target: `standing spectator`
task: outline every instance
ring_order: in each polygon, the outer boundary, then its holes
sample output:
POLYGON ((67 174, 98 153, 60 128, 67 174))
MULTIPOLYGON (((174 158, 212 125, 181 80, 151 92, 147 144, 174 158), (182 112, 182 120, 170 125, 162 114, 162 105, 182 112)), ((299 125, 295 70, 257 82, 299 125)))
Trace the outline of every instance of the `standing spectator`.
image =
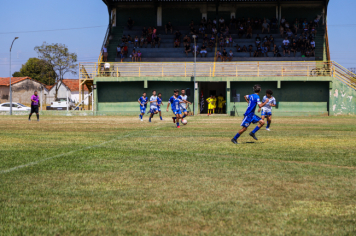
POLYGON ((290 56, 290 46, 289 48, 290 42, 286 36, 285 39, 284 38, 283 43, 284 48, 283 53, 284 57, 287 51, 289 56, 290 56))
POLYGON ((131 30, 134 24, 134 22, 131 18, 130 16, 127 22, 129 31, 130 30, 131 30))
POLYGON ((228 58, 228 54, 226 50, 227 49, 223 49, 222 56, 222 60, 223 62, 227 60, 228 58))
MULTIPOLYGON (((245 31, 243 26, 241 23, 238 30, 238 37, 241 38, 244 34, 245 31)), ((246 36, 247 38, 247 35, 246 36)))
MULTIPOLYGON (((145 43, 146 40, 143 34, 140 39, 140 47, 142 48, 145 43)), ((146 42, 146 46, 147 48, 147 44, 146 42)))
POLYGON ((186 44, 185 47, 185 51, 187 57, 188 55, 188 53, 192 51, 191 50, 190 44, 186 44))
POLYGON ((228 55, 228 60, 231 61, 232 61, 233 57, 233 53, 231 49, 228 55))
POLYGON ((267 30, 269 34, 270 30, 270 27, 266 20, 265 19, 262 25, 262 32, 263 34, 265 30, 267 30))
POLYGON ((104 62, 108 62, 107 61, 108 54, 107 47, 108 46, 104 45, 102 50, 103 52, 103 58, 104 62))
POLYGON ((246 34, 246 38, 247 38, 251 39, 252 37, 252 35, 253 31, 251 26, 248 26, 247 33, 246 34))
POLYGON ((119 44, 117 46, 116 52, 117 50, 116 55, 117 58, 119 56, 121 52, 121 48, 119 44))
POLYGON ((280 25, 284 27, 286 20, 284 16, 283 16, 280 21, 280 25))
POLYGON ((222 16, 219 20, 219 26, 221 27, 225 27, 225 21, 222 16))
POLYGON ((203 57, 203 54, 206 55, 204 57, 207 57, 207 49, 204 43, 203 42, 200 52, 201 57, 203 57))
POLYGON ((173 31, 173 27, 171 23, 172 22, 169 22, 165 25, 165 29, 166 35, 168 31, 170 31, 172 35, 173 31))
POLYGON ((147 37, 148 31, 145 26, 142 31, 142 35, 143 37, 147 37))
POLYGON ((277 29, 277 21, 276 17, 273 17, 271 21, 271 28, 273 29, 277 29))
POLYGON ((132 62, 136 61, 137 55, 137 53, 135 49, 134 48, 130 56, 132 58, 132 62))
POLYGON ((298 34, 298 31, 300 27, 299 21, 300 20, 296 19, 294 25, 293 25, 295 32, 295 34, 298 34))
POLYGON ((141 54, 140 49, 137 53, 137 62, 139 60, 141 63, 142 59, 142 52, 141 54))

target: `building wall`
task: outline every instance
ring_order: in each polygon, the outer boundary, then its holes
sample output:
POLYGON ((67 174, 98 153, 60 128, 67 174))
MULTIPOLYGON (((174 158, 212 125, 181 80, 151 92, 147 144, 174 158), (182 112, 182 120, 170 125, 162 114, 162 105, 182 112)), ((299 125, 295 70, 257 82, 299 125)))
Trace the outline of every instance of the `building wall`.
POLYGON ((9 97, 9 87, 7 86, 0 86, 0 103, 4 103, 8 101, 9 97))
POLYGON ((330 91, 330 115, 356 115, 356 90, 355 90, 339 81, 339 80, 335 79, 332 84, 332 88, 330 91))
MULTIPOLYGON (((27 79, 12 85, 12 101, 14 102, 21 103, 25 105, 29 105, 31 102, 31 97, 34 93, 35 90, 38 91, 38 95, 41 96, 41 93, 42 85, 39 83, 29 79, 27 79)), ((9 93, 9 87, 7 86, 0 86, 0 95, 1 103, 8 102, 9 102, 9 96, 5 96, 10 94, 9 93)))

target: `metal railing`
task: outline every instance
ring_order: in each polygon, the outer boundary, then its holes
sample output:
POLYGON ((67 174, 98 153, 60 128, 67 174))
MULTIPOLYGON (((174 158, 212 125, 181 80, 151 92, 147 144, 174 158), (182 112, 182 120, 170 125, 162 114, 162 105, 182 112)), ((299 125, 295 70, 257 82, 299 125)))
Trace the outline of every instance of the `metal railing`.
MULTIPOLYGON (((299 62, 295 61, 291 62, 270 62, 250 62, 198 62, 196 68, 196 76, 199 77, 277 77, 298 76, 309 77, 332 76, 334 62, 299 62)), ((169 63, 153 62, 146 62, 142 63, 136 62, 127 62, 123 63, 117 62, 109 63, 110 67, 105 69, 104 64, 106 63, 80 63, 80 66, 86 69, 80 71, 80 79, 99 77, 183 77, 191 77, 194 73, 194 62, 173 62, 169 63)))

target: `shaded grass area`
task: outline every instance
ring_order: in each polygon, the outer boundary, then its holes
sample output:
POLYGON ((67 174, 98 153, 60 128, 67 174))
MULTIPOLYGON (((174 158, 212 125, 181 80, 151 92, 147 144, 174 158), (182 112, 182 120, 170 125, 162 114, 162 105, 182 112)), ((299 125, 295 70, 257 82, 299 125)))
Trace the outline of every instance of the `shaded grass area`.
POLYGON ((134 117, 41 117, 41 122, 28 122, 25 117, 4 117, 0 118, 0 233, 6 235, 181 235, 284 235, 288 234, 303 235, 356 235, 356 136, 355 117, 325 117, 275 118, 269 133, 263 129, 257 133, 259 140, 255 142, 245 133, 240 139, 241 145, 235 146, 229 141, 239 128, 241 118, 221 117, 188 117, 189 124, 177 130, 169 118, 162 122, 154 118, 153 123, 141 122, 134 117))

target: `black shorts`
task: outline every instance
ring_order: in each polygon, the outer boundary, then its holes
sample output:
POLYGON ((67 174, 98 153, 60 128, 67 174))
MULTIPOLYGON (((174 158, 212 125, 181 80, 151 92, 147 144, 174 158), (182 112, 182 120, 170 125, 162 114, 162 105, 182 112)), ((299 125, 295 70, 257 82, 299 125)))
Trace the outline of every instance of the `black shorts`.
POLYGON ((37 115, 38 111, 38 105, 31 105, 31 114, 34 113, 36 113, 37 115))

